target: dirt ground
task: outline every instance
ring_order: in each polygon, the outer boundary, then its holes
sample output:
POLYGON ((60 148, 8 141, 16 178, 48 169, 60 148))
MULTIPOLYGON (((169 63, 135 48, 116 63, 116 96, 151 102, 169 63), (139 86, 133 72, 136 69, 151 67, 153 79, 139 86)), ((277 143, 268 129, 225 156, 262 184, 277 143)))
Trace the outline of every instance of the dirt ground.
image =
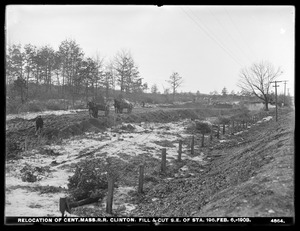
MULTIPOLYGON (((6 126, 6 153, 8 166, 13 169, 14 161, 25 158, 24 153, 25 143, 28 150, 47 145, 52 146, 63 143, 64 139, 83 136, 87 131, 104 135, 100 140, 112 139, 111 135, 103 132, 108 128, 112 128, 123 123, 131 123, 138 126, 143 126, 145 135, 141 138, 137 138, 137 133, 124 135, 124 145, 128 145, 129 139, 133 140, 130 144, 136 144, 140 149, 131 152, 142 151, 147 154, 151 153, 151 149, 158 151, 157 147, 165 147, 176 150, 179 137, 183 141, 185 158, 180 162, 172 158, 167 166, 167 172, 163 175, 153 166, 159 166, 159 161, 150 155, 142 158, 138 156, 129 156, 124 153, 122 157, 126 162, 117 160, 121 167, 126 173, 116 192, 118 197, 125 199, 119 200, 116 209, 121 211, 123 203, 134 204, 127 216, 189 216, 200 217, 221 216, 274 217, 294 216, 294 136, 295 118, 294 111, 281 111, 278 122, 273 119, 269 121, 258 122, 242 132, 231 135, 227 132, 218 139, 214 137, 212 141, 207 141, 205 147, 196 146, 194 155, 189 154, 191 132, 183 136, 176 134, 171 125, 165 126, 160 124, 158 128, 151 128, 150 123, 173 123, 177 121, 198 119, 234 114, 236 110, 223 110, 195 108, 141 108, 135 110, 130 114, 116 115, 112 112, 108 118, 101 115, 99 119, 88 118, 88 111, 81 111, 75 114, 57 116, 53 115, 44 116, 45 127, 43 138, 39 140, 34 133, 34 121, 18 118, 7 121, 6 126), (130 175, 135 167, 142 162, 147 163, 144 193, 140 196, 132 190, 135 185, 136 176, 130 175), (154 131, 163 139, 153 141, 152 146, 141 146, 139 141, 145 142, 154 131), (127 191, 126 199, 120 189, 127 191), (149 126, 145 128, 144 124, 149 122, 149 126)), ((107 216, 101 206, 87 206, 73 211, 76 216, 107 216)), ((41 188, 47 191, 54 190, 57 195, 64 195, 66 188, 47 188, 41 188)), ((15 185, 6 189, 8 194, 19 187, 15 185)), ((84 154, 93 152, 88 147, 78 153, 84 154)), ((195 143, 200 145, 200 135, 195 134, 195 143)), ((60 160, 52 149, 53 160, 60 160)), ((115 212, 116 217, 125 214, 115 212)), ((117 142, 119 138, 109 143, 117 142)), ((98 146, 102 151, 104 146, 98 146)), ((28 186, 19 186, 23 189, 28 186)), ((179 125, 185 127, 184 123, 179 125)), ((74 160, 79 157, 74 156, 74 160)))
POLYGON ((222 217, 227 216, 267 217, 294 216, 294 114, 291 112, 279 118, 278 123, 272 121, 253 126, 248 131, 228 139, 236 139, 241 141, 236 145, 227 147, 225 146, 220 150, 211 150, 205 159, 212 159, 201 174, 190 178, 171 181, 164 185, 160 185, 151 190, 148 194, 154 197, 161 197, 157 191, 164 191, 163 196, 157 203, 143 204, 139 207, 142 215, 156 216, 197 216, 202 217, 218 216, 222 217))

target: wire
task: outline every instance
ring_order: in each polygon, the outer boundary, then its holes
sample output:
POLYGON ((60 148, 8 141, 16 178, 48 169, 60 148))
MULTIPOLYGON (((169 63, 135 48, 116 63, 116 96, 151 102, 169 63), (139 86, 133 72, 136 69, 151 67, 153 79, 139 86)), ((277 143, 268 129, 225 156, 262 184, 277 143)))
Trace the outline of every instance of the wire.
POLYGON ((255 56, 253 57, 257 57, 255 52, 253 51, 245 40, 242 34, 234 22, 231 16, 225 7, 224 10, 227 14, 231 22, 235 28, 238 32, 244 43, 248 48, 251 54, 255 56))
POLYGON ((238 61, 237 60, 224 46, 224 45, 215 38, 208 32, 209 30, 202 25, 200 24, 196 21, 195 21, 193 17, 181 7, 179 8, 196 24, 199 29, 200 27, 201 31, 202 31, 211 39, 216 42, 219 47, 229 56, 230 56, 232 60, 238 64, 238 65, 242 67, 243 65, 238 61))
POLYGON ((244 51, 239 45, 238 43, 231 35, 228 31, 228 30, 225 29, 225 25, 222 23, 221 22, 210 9, 208 9, 211 14, 216 20, 220 26, 230 38, 234 43, 238 49, 239 49, 241 53, 243 53, 246 58, 250 63, 251 61, 248 56, 244 51))

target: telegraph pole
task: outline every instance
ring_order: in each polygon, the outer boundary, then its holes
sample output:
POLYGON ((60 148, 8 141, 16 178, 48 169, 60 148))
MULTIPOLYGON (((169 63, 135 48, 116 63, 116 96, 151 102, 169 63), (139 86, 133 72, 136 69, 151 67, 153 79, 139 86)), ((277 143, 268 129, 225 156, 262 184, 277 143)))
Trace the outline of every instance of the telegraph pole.
POLYGON ((276 111, 276 115, 275 113, 276 117, 276 123, 278 120, 278 112, 277 97, 277 87, 279 87, 279 85, 277 85, 277 83, 282 82, 284 81, 273 81, 269 83, 274 83, 276 84, 272 87, 275 87, 275 97, 276 111))
POLYGON ((287 80, 284 80, 284 107, 286 104, 286 88, 287 80))

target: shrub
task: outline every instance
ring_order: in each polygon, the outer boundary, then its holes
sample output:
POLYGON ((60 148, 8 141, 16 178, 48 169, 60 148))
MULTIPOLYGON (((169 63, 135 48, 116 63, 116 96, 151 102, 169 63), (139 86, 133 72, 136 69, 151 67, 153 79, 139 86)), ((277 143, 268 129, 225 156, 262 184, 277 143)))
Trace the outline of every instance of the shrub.
POLYGON ((212 124, 208 121, 196 121, 196 130, 200 132, 202 134, 210 133, 211 131, 212 124))
POLYGON ((229 117, 225 117, 221 116, 217 118, 219 119, 218 120, 220 124, 229 124, 230 122, 230 118, 229 117))
POLYGON ((6 141, 6 151, 7 159, 13 158, 17 156, 15 155, 23 150, 22 149, 14 140, 8 139, 6 141))
POLYGON ((44 108, 43 107, 41 103, 37 101, 32 101, 21 105, 18 110, 19 114, 21 112, 39 112, 43 111, 44 108))
POLYGON ((85 103, 81 103, 79 104, 75 104, 73 108, 74 109, 87 109, 87 105, 85 103))
POLYGON ((101 192, 106 189, 108 184, 107 180, 106 167, 100 160, 96 160, 90 161, 87 160, 80 163, 76 169, 74 175, 69 178, 68 186, 70 193, 74 200, 79 200, 84 199, 101 192))
POLYGON ((12 99, 6 101, 6 113, 9 114, 13 114, 18 113, 18 109, 20 106, 20 102, 19 102, 16 100, 10 100, 12 99))
POLYGON ((63 110, 65 109, 63 104, 59 103, 60 102, 49 101, 45 103, 45 105, 46 109, 51 110, 63 110))

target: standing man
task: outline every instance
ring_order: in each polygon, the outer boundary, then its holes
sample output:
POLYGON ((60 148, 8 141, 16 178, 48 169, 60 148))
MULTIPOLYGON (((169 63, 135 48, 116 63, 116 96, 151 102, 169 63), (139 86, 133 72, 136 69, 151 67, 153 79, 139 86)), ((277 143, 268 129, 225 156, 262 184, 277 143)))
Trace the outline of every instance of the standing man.
POLYGON ((36 131, 35 135, 40 134, 42 130, 43 126, 43 120, 40 114, 36 119, 36 131))

